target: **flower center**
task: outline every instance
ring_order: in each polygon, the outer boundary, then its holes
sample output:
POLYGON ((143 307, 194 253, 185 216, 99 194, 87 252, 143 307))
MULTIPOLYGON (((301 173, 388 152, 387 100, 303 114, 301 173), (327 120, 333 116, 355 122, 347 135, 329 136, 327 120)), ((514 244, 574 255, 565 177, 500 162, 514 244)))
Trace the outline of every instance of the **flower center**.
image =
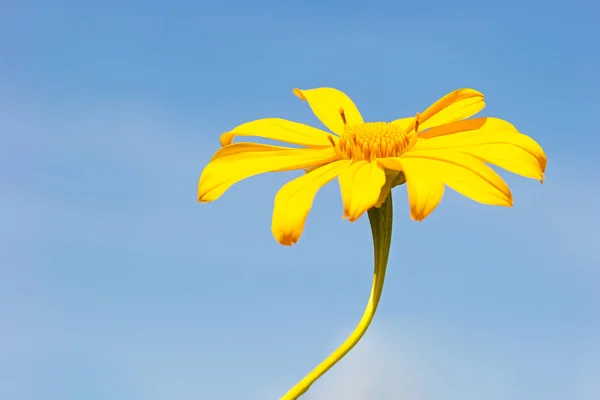
POLYGON ((390 123, 382 122, 371 122, 351 125, 347 124, 343 110, 340 110, 340 115, 344 123, 344 132, 337 144, 331 139, 332 144, 339 156, 346 159, 371 161, 377 158, 395 157, 399 156, 414 146, 417 138, 418 122, 418 116, 417 116, 415 129, 408 133, 399 126, 390 123))

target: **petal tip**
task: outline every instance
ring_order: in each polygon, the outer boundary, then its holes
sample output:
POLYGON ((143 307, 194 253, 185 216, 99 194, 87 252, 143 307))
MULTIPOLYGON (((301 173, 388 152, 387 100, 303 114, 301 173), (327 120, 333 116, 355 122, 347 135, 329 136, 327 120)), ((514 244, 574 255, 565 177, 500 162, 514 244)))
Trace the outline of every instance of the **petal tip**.
POLYGON ((199 187, 198 191, 197 202, 200 203, 206 203, 211 202, 219 198, 221 196, 217 193, 216 193, 212 190, 208 190, 207 191, 205 187, 199 187))
POLYGON ((233 143, 234 134, 230 132, 226 132, 222 134, 220 138, 220 143, 221 147, 224 147, 233 143))
POLYGON ((278 243, 284 246, 291 246, 297 243, 300 237, 301 236, 293 232, 289 232, 285 230, 276 229, 272 228, 272 233, 274 237, 278 243))
POLYGON ((350 215, 348 215, 348 221, 350 222, 354 222, 358 220, 364 213, 364 210, 363 212, 357 213, 355 212, 354 214, 350 215))
POLYGON ((422 222, 425 218, 426 217, 422 214, 417 215, 413 213, 411 213, 410 216, 413 221, 418 222, 422 222))
POLYGON ((349 209, 345 207, 344 206, 344 210, 343 214, 342 219, 343 220, 349 219, 350 215, 349 213, 349 209))
POLYGON ((296 88, 294 88, 293 91, 294 94, 302 100, 305 101, 306 99, 304 95, 302 93, 300 89, 296 88))
POLYGON ((482 99, 485 97, 483 93, 475 89, 471 88, 463 88, 457 90, 455 94, 468 97, 481 97, 482 99))
POLYGON ((298 238, 295 238, 291 236, 293 235, 284 235, 280 237, 276 237, 276 239, 281 245, 290 247, 298 242, 298 238))

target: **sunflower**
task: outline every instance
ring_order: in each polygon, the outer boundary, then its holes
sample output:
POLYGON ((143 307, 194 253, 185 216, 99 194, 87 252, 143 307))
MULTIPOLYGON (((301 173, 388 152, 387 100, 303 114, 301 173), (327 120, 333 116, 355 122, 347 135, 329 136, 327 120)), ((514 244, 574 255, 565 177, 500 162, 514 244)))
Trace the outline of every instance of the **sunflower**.
POLYGON ((383 289, 392 235, 392 187, 406 183, 412 220, 421 221, 435 209, 441 200, 446 186, 473 200, 487 205, 512 206, 513 199, 508 185, 488 164, 492 164, 522 176, 543 181, 547 158, 537 142, 520 132, 509 122, 496 118, 471 118, 485 107, 484 95, 474 89, 460 89, 445 95, 421 113, 389 122, 365 122, 356 106, 346 94, 334 88, 318 88, 305 90, 293 89, 296 95, 308 103, 314 113, 331 132, 283 119, 269 118, 247 122, 220 136, 221 148, 214 155, 200 177, 197 200, 204 203, 216 200, 233 184, 256 174, 304 169, 306 173, 284 185, 275 196, 272 224, 273 235, 282 245, 293 245, 300 237, 315 196, 319 189, 332 180, 338 178, 344 210, 343 217, 354 222, 367 211, 372 231, 374 250, 374 270, 372 288, 366 308, 356 328, 344 343, 284 395, 281 400, 296 399, 308 390, 311 385, 350 351, 364 335, 374 317, 383 289), (287 147, 249 142, 232 143, 236 137, 257 137, 289 143, 298 147, 287 147))
POLYGON ((308 103, 314 113, 331 132, 284 119, 268 118, 243 123, 220 137, 222 148, 217 151, 202 173, 198 188, 198 200, 205 203, 217 200, 232 184, 261 173, 306 169, 307 173, 287 183, 280 189, 275 198, 272 222, 272 232, 277 241, 284 245, 293 245, 300 237, 315 196, 320 188, 335 178, 339 181, 344 210, 343 217, 353 222, 371 208, 381 206, 394 186, 406 182, 412 220, 421 221, 435 209, 441 200, 446 186, 471 199, 487 205, 512 206, 513 201, 510 189, 501 177, 486 164, 492 164, 517 174, 542 181, 546 163, 544 151, 533 139, 521 133, 509 122, 496 118, 470 118, 485 107, 484 94, 472 89, 459 89, 444 96, 421 113, 389 122, 365 122, 354 102, 344 92, 331 88, 318 88, 306 90, 294 89, 294 94, 308 103), (280 141, 302 147, 287 147, 248 142, 233 143, 234 138, 251 136, 280 141))

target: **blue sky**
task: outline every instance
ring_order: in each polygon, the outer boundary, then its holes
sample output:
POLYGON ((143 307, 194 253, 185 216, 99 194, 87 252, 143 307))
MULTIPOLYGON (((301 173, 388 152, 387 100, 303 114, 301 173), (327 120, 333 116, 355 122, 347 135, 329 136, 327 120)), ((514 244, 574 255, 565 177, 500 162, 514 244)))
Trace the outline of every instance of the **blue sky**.
POLYGON ((236 185, 215 204, 196 204, 197 177, 217 147, 219 134, 243 122, 264 117, 281 117, 320 126, 306 105, 293 96, 292 89, 333 85, 351 95, 368 120, 390 120, 415 113, 452 89, 470 86, 486 93, 486 114, 506 118, 545 147, 549 161, 545 184, 504 173, 515 198, 514 209, 484 207, 449 191, 438 209, 422 224, 410 221, 405 188, 394 189, 395 227, 388 276, 380 309, 371 329, 356 349, 310 390, 305 399, 588 400, 600 398, 600 255, 597 249, 600 199, 597 119, 600 60, 597 50, 599 5, 591 1, 413 2, 315 1, 191 2, 3 0, 0 23, 0 398, 17 400, 276 399, 338 345, 356 324, 368 296, 372 267, 371 239, 366 217, 353 224, 343 221, 338 186, 332 183, 319 193, 299 245, 289 248, 278 245, 269 232, 273 195, 295 173, 259 176, 236 185))

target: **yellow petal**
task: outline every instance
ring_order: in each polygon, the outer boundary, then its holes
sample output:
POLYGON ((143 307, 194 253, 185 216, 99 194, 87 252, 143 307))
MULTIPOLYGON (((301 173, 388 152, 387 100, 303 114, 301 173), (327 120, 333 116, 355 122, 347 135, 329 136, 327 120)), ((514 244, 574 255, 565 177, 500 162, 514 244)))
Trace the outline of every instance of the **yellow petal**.
POLYGON ((278 146, 270 145, 248 142, 238 142, 238 143, 227 145, 217 150, 211 159, 213 161, 227 156, 231 159, 235 158, 237 159, 245 157, 244 153, 249 153, 264 152, 273 151, 290 150, 293 148, 278 146), (234 157, 235 154, 238 157, 234 157))
POLYGON ((311 208, 315 196, 318 190, 333 179, 350 164, 350 160, 339 160, 326 165, 291 181, 286 184, 280 189, 275 198, 272 223, 272 232, 277 241, 284 245, 291 245, 296 243, 303 232, 305 221, 311 208))
POLYGON ((231 131, 221 135, 220 141, 222 146, 230 145, 236 136, 247 136, 258 137, 307 146, 330 146, 331 144, 327 137, 331 135, 322 130, 299 123, 279 118, 266 118, 245 123, 238 126, 231 131))
POLYGON ((416 221, 421 221, 427 217, 437 206, 440 202, 444 193, 444 185, 438 177, 429 173, 426 169, 421 168, 418 162, 413 162, 413 160, 407 160, 399 158, 390 158, 386 159, 380 159, 379 162, 387 168, 399 171, 403 171, 406 179, 407 189, 409 200, 411 218, 416 221))
POLYGON ((308 102, 313 112, 325 126, 333 132, 341 136, 344 131, 344 122, 340 113, 342 109, 346 122, 350 125, 363 123, 362 116, 354 103, 346 94, 339 90, 331 88, 321 88, 302 90, 295 88, 294 92, 298 97, 308 102))
POLYGON ((381 207, 390 193, 392 188, 397 185, 405 183, 406 181, 404 175, 400 176, 401 172, 387 169, 384 171, 386 175, 386 181, 381 190, 380 196, 374 206, 374 207, 379 208, 381 207))
MULTIPOLYGON (((513 173, 529 178, 536 179, 542 181, 544 180, 544 173, 546 162, 544 157, 543 164, 527 150, 525 146, 521 145, 501 143, 493 143, 495 144, 484 145, 473 147, 465 150, 459 149, 465 153, 472 155, 488 163, 495 165, 513 173)), ((520 135, 521 137, 512 139, 520 139, 521 142, 527 142, 527 139, 533 140, 525 135, 520 135)), ((514 143, 519 140, 513 140, 514 143)))
POLYGON ((422 134, 413 150, 418 151, 447 149, 472 155, 484 161, 498 166, 516 174, 527 177, 541 180, 547 164, 546 156, 540 145, 530 137, 520 133, 508 122, 494 118, 481 118, 458 122, 434 128, 422 134))
MULTIPOLYGON (((419 119, 419 132, 429 128, 457 121, 471 117, 483 109, 485 105, 483 94, 473 89, 457 89, 438 100, 421 113, 419 119)), ((416 126, 412 122, 407 128, 410 132, 416 126)))
MULTIPOLYGON (((232 185, 242 180, 252 176, 267 172, 285 171, 306 168, 316 165, 337 160, 338 158, 332 147, 309 149, 293 149, 285 148, 273 149, 274 146, 261 145, 266 149, 251 151, 234 151, 225 147, 221 151, 230 153, 222 156, 209 163, 204 170, 199 180, 198 193, 198 201, 203 202, 209 202, 217 199, 232 185)), ((230 146, 242 149, 247 143, 237 143, 230 146)))
POLYGON ((512 195, 508 186, 498 174, 480 160, 467 154, 445 150, 430 150, 426 151, 412 151, 401 156, 400 159, 403 166, 409 165, 409 168, 418 168, 423 173, 437 178, 449 187, 461 194, 475 201, 485 204, 503 206, 512 206, 512 195))
POLYGON ((352 223, 356 220, 365 212, 376 204, 380 196, 383 187, 386 181, 386 174, 379 164, 375 161, 370 162, 364 161, 357 161, 339 175, 339 181, 344 208, 344 218, 348 218, 352 223))
POLYGON ((480 130, 491 131, 511 131, 518 132, 515 126, 507 121, 498 118, 488 117, 479 118, 464 120, 430 128, 431 129, 423 130, 419 133, 419 138, 426 139, 458 133, 466 131, 480 130))

